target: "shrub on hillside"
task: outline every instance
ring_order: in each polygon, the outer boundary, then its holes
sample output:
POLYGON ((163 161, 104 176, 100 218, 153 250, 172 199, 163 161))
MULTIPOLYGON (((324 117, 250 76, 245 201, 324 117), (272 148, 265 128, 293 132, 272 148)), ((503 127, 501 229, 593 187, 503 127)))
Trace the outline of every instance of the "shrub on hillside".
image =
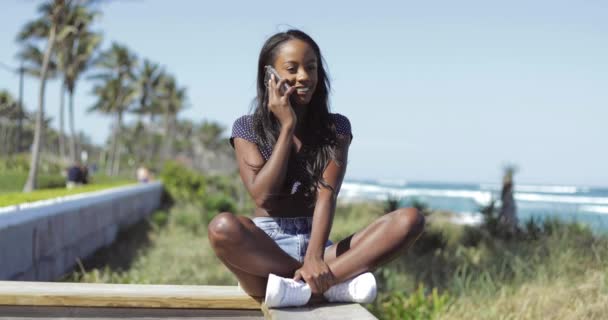
MULTIPOLYGON (((8 157, 0 157, 0 172, 23 172, 27 173, 29 170, 30 162, 30 158, 29 154, 19 154, 8 157)), ((41 157, 39 165, 39 173, 46 174, 60 174, 63 168, 60 162, 56 161, 52 161, 44 157, 41 157)))
POLYGON ((207 176, 207 183, 208 190, 209 194, 216 193, 222 194, 233 198, 237 198, 239 196, 238 191, 237 185, 235 184, 234 180, 231 176, 225 175, 217 175, 213 176, 207 176))
POLYGON ((449 295, 446 293, 439 294, 438 290, 435 288, 428 293, 423 284, 419 284, 418 288, 409 295, 400 291, 395 291, 381 295, 370 309, 376 315, 381 319, 389 319, 420 320, 433 319, 448 306, 450 299, 449 295))
POLYGON ((223 194, 213 194, 208 197, 205 203, 206 208, 210 214, 214 215, 221 212, 232 212, 232 213, 236 212, 236 203, 229 197, 223 194))
POLYGON ((202 175, 175 162, 166 162, 161 174, 161 178, 164 186, 168 193, 175 201, 180 202, 194 204, 200 207, 204 207, 207 186, 205 177, 202 175))

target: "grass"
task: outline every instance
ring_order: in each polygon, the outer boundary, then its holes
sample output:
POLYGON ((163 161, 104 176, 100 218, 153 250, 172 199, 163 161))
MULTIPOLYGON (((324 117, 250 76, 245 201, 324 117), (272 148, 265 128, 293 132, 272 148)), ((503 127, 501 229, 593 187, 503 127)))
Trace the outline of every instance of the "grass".
POLYGON ((30 193, 25 193, 17 192, 0 194, 0 207, 38 201, 87 192, 97 191, 110 188, 132 184, 135 183, 131 180, 116 180, 114 181, 109 181, 101 183, 92 184, 80 186, 72 189, 65 189, 65 187, 61 189, 57 188, 36 190, 30 193))
POLYGON ((607 279, 607 271, 591 270, 571 278, 572 274, 565 274, 560 277, 543 279, 542 275, 535 277, 528 282, 518 286, 508 285, 499 289, 494 295, 470 294, 461 296, 437 318, 444 319, 604 319, 608 311, 608 286, 607 279))
MULTIPOLYGON (((23 188, 27 179, 28 172, 2 172, 0 175, 0 195, 8 193, 13 193, 20 192, 23 188)), ((38 184, 42 189, 55 188, 65 187, 65 178, 58 174, 40 174, 38 177, 38 184)))
MULTIPOLYGON (((22 154, 15 154, 10 156, 0 155, 0 194, 6 193, 19 192, 21 191, 27 179, 29 169, 30 159, 29 154, 24 153, 22 154)), ((42 152, 39 164, 38 179, 38 186, 42 189, 62 187, 65 186, 65 179, 61 175, 62 167, 61 163, 48 154, 42 152)))
MULTIPOLYGON (((586 226, 549 221, 539 225, 534 230, 511 238, 496 237, 483 227, 467 227, 450 224, 442 213, 436 211, 429 216, 426 231, 411 249, 389 264, 375 271, 380 291, 376 302, 365 306, 381 319, 603 319, 608 312, 608 238, 604 235, 594 235, 586 226)), ((210 213, 196 207, 178 206, 166 211, 159 211, 144 223, 150 227, 144 232, 145 245, 140 245, 137 250, 120 250, 128 241, 120 240, 105 252, 113 260, 129 259, 128 265, 105 263, 94 265, 85 263, 84 270, 72 273, 66 280, 89 282, 228 285, 236 285, 236 279, 214 255, 207 241, 205 219, 210 213)), ((383 203, 351 203, 338 205, 330 239, 336 241, 356 231, 383 214, 383 203)))
MULTIPOLYGON (((385 304, 397 293, 413 294, 422 283, 429 295, 424 303, 417 306, 423 309, 437 300, 430 295, 430 287, 450 296, 449 303, 429 317, 420 318, 461 319, 578 319, 603 319, 602 313, 608 312, 608 305, 599 302, 608 300, 608 286, 605 280, 608 275, 608 238, 604 235, 594 235, 588 227, 555 221, 547 221, 537 227, 533 233, 525 231, 517 237, 501 238, 492 235, 483 227, 466 227, 450 225, 440 219, 432 219, 423 235, 410 251, 376 273, 383 292, 374 305, 368 306, 382 319, 393 319, 385 315, 401 305, 385 304)), ((418 317, 406 317, 413 320, 418 317)))
MULTIPOLYGON (((150 226, 146 228, 145 240, 133 243, 128 240, 116 243, 111 247, 97 254, 105 255, 117 262, 103 265, 93 262, 92 266, 84 263, 82 271, 77 271, 67 276, 64 280, 99 283, 180 284, 197 285, 237 285, 237 279, 222 265, 213 252, 207 240, 206 227, 202 224, 203 218, 201 212, 193 207, 173 207, 168 211, 158 211, 143 223, 150 226), (119 260, 131 260, 127 267, 119 260), (130 256, 132 252, 136 252, 135 257, 130 256), (137 244, 144 242, 143 246, 137 244)), ((122 233, 123 239, 126 234, 134 232, 128 231, 122 233)), ((93 260, 100 260, 97 256, 93 260)))

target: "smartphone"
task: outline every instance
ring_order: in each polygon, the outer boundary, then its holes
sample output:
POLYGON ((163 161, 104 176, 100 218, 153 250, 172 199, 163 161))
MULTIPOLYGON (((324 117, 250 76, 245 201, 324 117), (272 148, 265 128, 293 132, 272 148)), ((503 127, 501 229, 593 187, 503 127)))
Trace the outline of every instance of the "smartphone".
MULTIPOLYGON (((271 75, 274 75, 276 82, 274 83, 278 83, 281 79, 281 78, 276 70, 270 65, 266 65, 265 68, 265 74, 264 83, 267 88, 268 86, 268 82, 271 78, 271 75)), ((283 94, 289 89, 289 85, 285 82, 282 87, 280 89, 280 93, 283 94)))

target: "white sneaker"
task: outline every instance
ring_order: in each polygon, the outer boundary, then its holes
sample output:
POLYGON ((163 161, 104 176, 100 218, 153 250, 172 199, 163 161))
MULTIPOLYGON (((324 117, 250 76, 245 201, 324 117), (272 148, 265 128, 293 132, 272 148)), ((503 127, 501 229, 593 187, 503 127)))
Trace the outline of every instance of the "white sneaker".
POLYGON ((375 299, 377 292, 376 282, 375 278, 371 272, 366 272, 356 277, 339 284, 333 286, 324 293, 324 297, 331 302, 346 302, 367 303, 371 303, 375 299))
POLYGON ((269 274, 265 297, 265 304, 270 308, 301 306, 307 304, 311 296, 311 290, 308 284, 302 281, 295 281, 292 279, 284 278, 273 274, 269 274))

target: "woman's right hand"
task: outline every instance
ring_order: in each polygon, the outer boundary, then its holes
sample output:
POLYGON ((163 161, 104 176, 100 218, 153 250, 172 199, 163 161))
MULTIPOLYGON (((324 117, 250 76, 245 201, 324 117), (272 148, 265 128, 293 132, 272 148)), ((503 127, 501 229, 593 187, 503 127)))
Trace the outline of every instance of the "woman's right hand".
POLYGON ((269 81, 268 86, 269 95, 268 104, 269 109, 279 121, 282 127, 289 126, 287 127, 295 128, 297 122, 297 118, 290 101, 289 97, 295 90, 295 86, 291 86, 282 96, 279 89, 286 83, 286 79, 283 79, 276 83, 274 75, 272 75, 269 81))

